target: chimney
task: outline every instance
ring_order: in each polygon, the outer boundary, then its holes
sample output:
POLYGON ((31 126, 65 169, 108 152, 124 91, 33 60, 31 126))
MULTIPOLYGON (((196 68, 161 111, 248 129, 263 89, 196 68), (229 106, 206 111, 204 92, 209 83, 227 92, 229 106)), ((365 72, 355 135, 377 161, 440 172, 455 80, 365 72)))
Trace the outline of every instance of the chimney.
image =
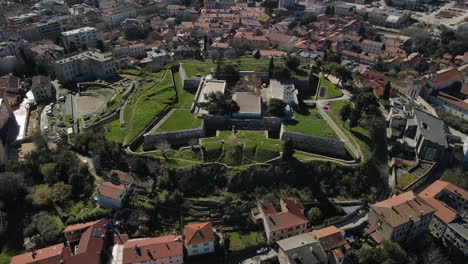
POLYGON ((37 254, 35 250, 33 250, 32 253, 32 255, 31 255, 34 260, 37 254))
POLYGON ((152 258, 153 260, 153 257, 150 251, 150 249, 147 249, 147 253, 151 260, 152 258))
POLYGON ((135 245, 134 248, 138 256, 141 256, 141 250, 139 246, 137 245, 135 245))

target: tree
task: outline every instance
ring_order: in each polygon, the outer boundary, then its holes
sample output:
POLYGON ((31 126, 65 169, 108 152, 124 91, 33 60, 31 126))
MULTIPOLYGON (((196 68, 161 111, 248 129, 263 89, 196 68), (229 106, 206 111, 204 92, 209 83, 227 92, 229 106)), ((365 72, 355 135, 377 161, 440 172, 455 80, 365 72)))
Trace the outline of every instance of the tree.
POLYGON ((256 59, 260 59, 261 57, 260 51, 258 50, 253 54, 253 58, 256 59))
POLYGON ((226 99, 223 93, 218 91, 219 92, 212 92, 205 96, 206 102, 197 103, 197 106, 208 111, 211 115, 220 115, 224 116, 231 115, 239 111, 239 107, 235 101, 226 99))
POLYGON ((285 68, 287 67, 280 65, 282 66, 275 67, 274 74, 275 78, 279 80, 287 80, 291 78, 291 73, 288 68, 285 68))
POLYGON ((19 174, 12 172, 4 172, 0 174, 0 200, 6 203, 6 205, 13 205, 19 200, 23 198, 26 192, 26 187, 23 176, 19 174))
POLYGON ((308 218, 310 222, 312 225, 316 225, 320 223, 322 219, 322 214, 321 210, 317 207, 312 207, 308 212, 308 218))
POLYGON ((355 108, 351 110, 351 113, 349 117, 349 127, 352 128, 358 126, 360 117, 361 117, 360 111, 357 109, 355 108))
POLYGON ((340 83, 345 83, 350 79, 352 78, 351 72, 347 69, 346 68, 345 66, 341 65, 337 64, 339 65, 335 65, 332 69, 332 73, 339 79, 340 83))
POLYGON ((287 139, 283 145, 282 152, 282 159, 284 160, 288 160, 292 158, 294 153, 294 144, 292 140, 291 139, 287 139))
POLYGON ((275 71, 275 67, 273 57, 271 57, 269 62, 268 73, 268 77, 270 80, 273 76, 275 71))
POLYGON ((331 74, 335 71, 335 69, 341 66, 341 65, 336 62, 330 62, 332 63, 328 63, 324 65, 323 70, 326 75, 327 73, 327 76, 331 74))
POLYGON ((382 99, 387 100, 388 100, 390 96, 391 84, 392 83, 388 82, 387 83, 385 86, 384 93, 383 91, 382 99))
POLYGON ((233 65, 229 64, 225 64, 216 69, 216 74, 215 72, 216 77, 220 79, 224 79, 229 86, 232 86, 238 82, 240 78, 240 76, 239 72, 233 65))
POLYGON ((59 182, 55 184, 50 188, 50 198, 52 202, 57 203, 62 203, 66 201, 68 201, 71 196, 72 192, 72 188, 71 185, 66 184, 62 182, 59 182))
POLYGON ((162 154, 165 160, 166 159, 167 161, 166 150, 170 148, 172 146, 165 140, 163 140, 158 143, 156 148, 160 150, 161 150, 162 154))
POLYGON ((269 104, 268 109, 268 113, 273 116, 278 117, 283 117, 285 113, 284 113, 286 105, 286 104, 283 100, 275 98, 271 98, 269 104))
POLYGON ((43 165, 42 165, 40 169, 42 175, 43 175, 45 183, 52 184, 56 182, 57 182, 57 176, 56 169, 57 163, 47 163, 43 165))
POLYGON ((351 109, 352 111, 350 104, 347 104, 343 106, 340 111, 340 115, 341 119, 343 122, 344 123, 349 119, 351 114, 351 109))
POLYGON ((449 168, 444 171, 441 178, 442 180, 450 182, 462 188, 467 189, 468 189, 468 171, 465 171, 461 168, 449 168))
POLYGON ((298 57, 294 56, 292 56, 288 55, 286 58, 286 66, 293 71, 296 71, 297 67, 301 66, 300 65, 300 59, 298 57))
POLYGON ((391 0, 385 0, 385 4, 388 6, 392 7, 393 5, 393 1, 391 0))

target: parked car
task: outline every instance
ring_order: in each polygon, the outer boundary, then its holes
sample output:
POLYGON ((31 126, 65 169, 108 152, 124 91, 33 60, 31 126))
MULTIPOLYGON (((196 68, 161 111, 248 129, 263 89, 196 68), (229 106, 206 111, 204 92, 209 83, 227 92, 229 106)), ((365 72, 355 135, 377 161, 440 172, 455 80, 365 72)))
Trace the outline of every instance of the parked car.
POLYGON ((359 216, 365 213, 365 210, 363 209, 359 209, 361 210, 358 210, 356 214, 359 216))
POLYGON ((259 249, 256 251, 257 254, 261 254, 265 253, 269 251, 269 248, 267 247, 263 247, 259 249))

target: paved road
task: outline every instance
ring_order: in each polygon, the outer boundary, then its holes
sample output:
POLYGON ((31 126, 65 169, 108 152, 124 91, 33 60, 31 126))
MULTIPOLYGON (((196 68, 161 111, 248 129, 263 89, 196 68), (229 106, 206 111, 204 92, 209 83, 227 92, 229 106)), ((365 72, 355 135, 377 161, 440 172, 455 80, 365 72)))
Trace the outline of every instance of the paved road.
POLYGON ((342 229, 354 228, 360 225, 364 222, 368 220, 368 213, 366 213, 359 216, 356 216, 349 220, 338 224, 336 226, 342 229))
POLYGON ((93 175, 95 178, 96 179, 102 181, 102 178, 99 176, 98 176, 94 166, 93 160, 89 157, 83 156, 77 153, 75 153, 80 160, 80 161, 84 162, 88 164, 88 170, 92 176, 93 175))
POLYGON ((329 100, 320 100, 322 101, 317 101, 317 107, 318 111, 324 119, 337 134, 340 138, 341 140, 345 142, 346 146, 352 151, 357 158, 363 157, 362 153, 359 147, 360 146, 355 146, 345 133, 341 130, 322 108, 329 100))

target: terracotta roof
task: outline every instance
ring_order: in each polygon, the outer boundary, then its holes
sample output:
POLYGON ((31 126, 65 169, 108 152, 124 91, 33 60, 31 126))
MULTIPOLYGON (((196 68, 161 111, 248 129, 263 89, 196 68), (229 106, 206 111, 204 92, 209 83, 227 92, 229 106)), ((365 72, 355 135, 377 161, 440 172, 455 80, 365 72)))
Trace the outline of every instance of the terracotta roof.
POLYGON ((302 203, 292 200, 290 200, 282 198, 281 200, 283 201, 286 206, 286 207, 288 210, 290 212, 302 218, 307 220, 307 219, 303 214, 304 206, 302 203))
POLYGON ((267 216, 267 223, 269 226, 271 231, 276 231, 288 228, 305 224, 307 224, 309 221, 304 217, 299 216, 291 212, 287 211, 288 212, 281 212, 267 216))
POLYGON ((154 261, 160 259, 172 257, 183 257, 183 250, 182 237, 175 235, 170 235, 166 236, 146 239, 131 240, 126 242, 124 245, 123 254, 123 264, 137 263, 141 263, 154 261))
POLYGON ((35 263, 40 264, 38 263, 49 264, 58 264, 62 258, 62 252, 67 249, 64 248, 64 244, 58 244, 52 246, 34 251, 34 258, 32 257, 33 253, 30 252, 15 256, 12 258, 10 264, 30 264, 35 263))
MULTIPOLYGON (((463 76, 459 71, 457 68, 446 68, 435 73, 435 79, 433 84, 431 85, 434 87, 439 87, 445 85, 449 83, 452 83, 463 78, 463 76)), ((424 76, 425 78, 430 80, 433 78, 431 74, 424 76)))
POLYGON ((277 212, 273 205, 271 203, 267 202, 260 202, 260 206, 262 211, 263 211, 263 214, 267 216, 269 215, 276 214, 277 212))
POLYGON ((390 225, 394 227, 399 226, 410 221, 418 222, 420 220, 420 216, 429 214, 435 212, 435 209, 426 202, 421 198, 417 196, 411 191, 393 197, 375 204, 371 206, 371 209, 390 225))
POLYGON ((333 250, 333 253, 335 257, 339 260, 343 259, 345 256, 341 249, 339 248, 337 248, 333 250))
POLYGON ((72 225, 67 226, 64 231, 64 233, 68 232, 82 229, 87 228, 93 225, 99 221, 100 220, 95 220, 97 221, 93 221, 84 223, 80 223, 72 225))
POLYGON ((80 264, 84 263, 89 264, 97 264, 101 263, 101 252, 103 248, 106 234, 106 228, 107 220, 106 218, 102 218, 85 231, 81 236, 79 244, 75 254, 65 259, 65 264, 80 264))
POLYGON ((468 191, 449 182, 438 180, 432 184, 420 193, 418 195, 422 198, 437 210, 435 214, 437 217, 446 223, 449 223, 455 219, 458 212, 453 208, 441 201, 437 199, 438 195, 445 190, 446 190, 461 196, 466 200, 468 199, 468 191))
POLYGON ((19 83, 19 78, 10 73, 10 74, 5 75, 0 77, 0 87, 1 89, 14 90, 18 90, 20 82, 19 83))
POLYGON ((115 200, 120 198, 120 197, 125 189, 125 185, 116 185, 110 182, 102 182, 97 186, 96 191, 99 195, 110 198, 115 200))
POLYGON ((458 107, 464 110, 468 110, 468 103, 458 98, 451 95, 447 94, 443 92, 439 92, 437 96, 436 97, 441 100, 458 107))
POLYGON ((344 231, 343 231, 333 225, 321 229, 312 231, 310 234, 316 239, 320 242, 324 250, 327 251, 342 247, 343 246, 347 248, 350 246, 344 237, 344 231))
POLYGON ((270 40, 275 41, 287 43, 285 42, 291 42, 294 38, 294 36, 283 34, 279 33, 269 32, 266 37, 270 40))
POLYGON ((260 55, 262 56, 273 57, 281 57, 285 55, 285 52, 278 50, 258 50, 260 51, 260 55))
POLYGON ((211 222, 204 222, 202 223, 196 223, 187 225, 186 224, 184 229, 185 235, 185 244, 188 245, 198 244, 208 242, 214 241, 214 236, 211 222))

